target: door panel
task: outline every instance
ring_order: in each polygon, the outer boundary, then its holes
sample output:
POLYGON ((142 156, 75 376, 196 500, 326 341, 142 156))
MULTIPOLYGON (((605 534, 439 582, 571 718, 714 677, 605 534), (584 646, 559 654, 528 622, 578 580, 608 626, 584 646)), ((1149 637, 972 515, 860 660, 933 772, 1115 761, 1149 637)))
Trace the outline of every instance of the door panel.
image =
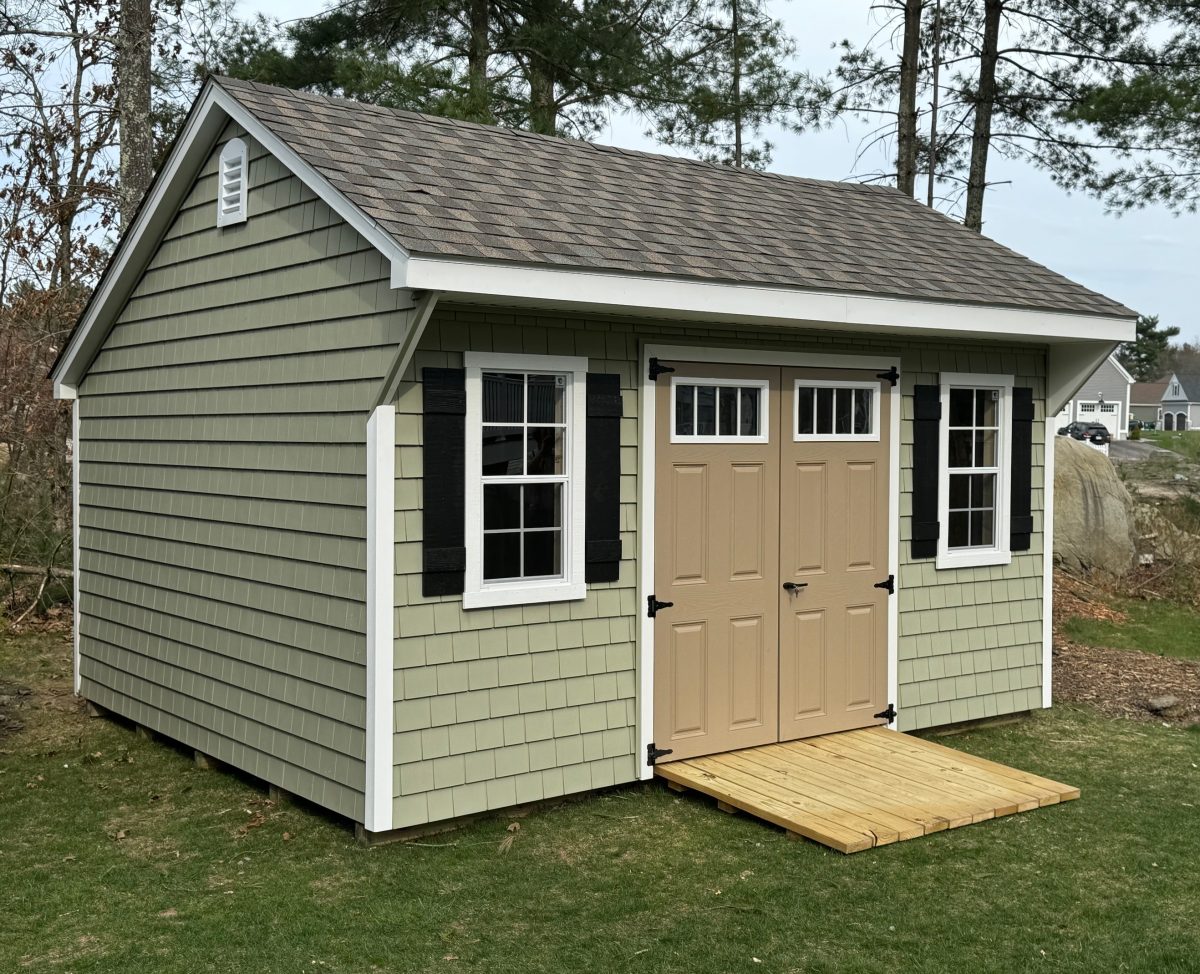
MULTIPOLYGON (((890 397, 872 373, 786 368, 782 372, 782 407, 786 428, 781 431, 781 518, 780 583, 791 582, 801 587, 780 593, 781 617, 792 620, 780 629, 780 740, 789 740, 880 723, 872 716, 886 707, 887 592, 873 587, 888 576, 888 487, 890 397), (838 430, 862 433, 862 414, 838 421, 839 408, 831 402, 832 416, 823 430, 819 402, 813 431, 822 435, 797 441, 793 435, 795 380, 832 384, 868 382, 878 413, 869 412, 874 438, 836 435, 838 430)), ((860 402, 850 394, 847 405, 852 414, 860 402)))
POLYGON ((655 617, 654 742, 674 752, 661 760, 674 760, 772 742, 778 737, 778 668, 779 370, 671 362, 677 371, 659 378, 656 390, 655 471, 655 598, 674 604, 655 617), (740 413, 733 399, 699 388, 680 401, 680 437, 672 443, 673 385, 690 380, 768 381, 759 395, 759 412, 746 404, 740 413), (719 441, 722 429, 744 429, 764 424, 767 436, 719 441), (701 442, 689 438, 688 430, 703 434, 701 442))

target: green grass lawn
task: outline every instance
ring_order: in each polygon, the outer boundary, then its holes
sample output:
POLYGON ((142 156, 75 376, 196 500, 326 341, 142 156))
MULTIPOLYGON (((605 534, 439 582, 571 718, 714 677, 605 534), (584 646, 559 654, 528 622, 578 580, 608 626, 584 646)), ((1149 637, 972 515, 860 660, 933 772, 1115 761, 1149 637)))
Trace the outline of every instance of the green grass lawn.
MULTIPOLYGON (((948 744, 1083 787, 1081 800, 847 857, 785 836, 754 820, 720 814, 708 800, 677 796, 656 785, 630 787, 529 815, 510 833, 511 818, 497 818, 418 843, 362 848, 344 825, 301 807, 271 805, 261 791, 231 775, 197 770, 183 753, 139 738, 118 724, 54 708, 21 714, 27 726, 0 739, 0 972, 314 972, 346 974, 393 972, 824 972, 1195 972, 1200 964, 1200 907, 1195 868, 1200 859, 1200 732, 1102 718, 1089 711, 1057 709, 1022 722, 945 739, 948 744)), ((69 644, 59 635, 0 639, 0 683, 66 686, 69 644)))
POLYGON ((1193 461, 1200 461, 1200 430, 1177 432, 1161 430, 1151 431, 1142 430, 1142 438, 1164 448, 1169 449, 1193 461))
POLYGON ((1063 633, 1072 641, 1086 645, 1140 651, 1192 659, 1200 659, 1200 613, 1189 607, 1169 602, 1113 599, 1110 606, 1124 613, 1128 619, 1120 623, 1080 617, 1068 617, 1062 624, 1063 633))

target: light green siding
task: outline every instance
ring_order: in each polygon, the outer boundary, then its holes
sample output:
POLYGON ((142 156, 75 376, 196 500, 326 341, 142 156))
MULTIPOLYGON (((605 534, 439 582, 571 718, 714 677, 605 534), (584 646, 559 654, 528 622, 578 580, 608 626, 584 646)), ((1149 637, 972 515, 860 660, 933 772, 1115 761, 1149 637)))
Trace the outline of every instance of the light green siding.
POLYGON ((1040 419, 1043 411, 1045 353, 974 342, 884 342, 819 332, 765 331, 605 318, 570 317, 442 306, 429 325, 398 396, 396 484, 395 827, 423 823, 635 779, 641 758, 636 753, 637 528, 640 355, 642 344, 704 345, 821 352, 879 350, 882 359, 901 349, 903 393, 899 657, 900 727, 910 729, 1040 706, 1042 423, 1034 423, 1034 548, 1005 567, 936 572, 932 560, 911 564, 907 552, 911 481, 911 392, 917 382, 936 382, 938 371, 1010 372, 1033 389, 1040 419), (619 582, 591 587, 581 602, 463 611, 460 597, 425 599, 421 594, 421 369, 428 366, 460 367, 464 350, 587 356, 589 370, 621 374, 624 405, 622 429, 622 563, 619 582))
MULTIPOLYGON (((81 691, 87 699, 358 821, 363 819, 365 688, 365 424, 372 401, 404 323, 403 294, 390 290, 388 265, 354 231, 250 139, 249 221, 217 230, 215 149, 80 388, 81 691)), ((220 143, 241 132, 231 125, 220 143)))

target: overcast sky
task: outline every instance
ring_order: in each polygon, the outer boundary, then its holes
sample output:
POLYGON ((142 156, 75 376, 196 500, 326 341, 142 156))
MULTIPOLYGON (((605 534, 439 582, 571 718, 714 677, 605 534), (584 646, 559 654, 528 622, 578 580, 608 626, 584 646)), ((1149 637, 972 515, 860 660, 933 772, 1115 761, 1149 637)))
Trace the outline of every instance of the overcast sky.
MULTIPOLYGON (((1106 214, 1103 205, 1088 196, 1066 194, 1038 170, 993 156, 989 164, 989 180, 1002 184, 987 190, 984 233, 1048 266, 1143 313, 1160 315, 1164 323, 1180 326, 1184 339, 1200 340, 1200 316, 1196 291, 1200 278, 1200 215, 1173 216, 1161 209, 1146 209, 1119 217, 1106 214)), ((830 46, 846 37, 860 44, 878 26, 869 13, 870 0, 772 0, 798 44, 800 64, 815 72, 831 67, 837 59, 830 46)), ((831 130, 799 134, 776 132, 773 170, 785 174, 834 179, 850 179, 856 174, 855 161, 866 127, 848 119, 831 130)), ((269 16, 289 19, 316 13, 328 6, 325 0, 242 0, 243 14, 261 11, 269 16)), ((656 148, 642 137, 639 120, 616 115, 601 140, 632 148, 656 148)), ((878 168, 881 161, 876 157, 858 163, 858 176, 878 168)))

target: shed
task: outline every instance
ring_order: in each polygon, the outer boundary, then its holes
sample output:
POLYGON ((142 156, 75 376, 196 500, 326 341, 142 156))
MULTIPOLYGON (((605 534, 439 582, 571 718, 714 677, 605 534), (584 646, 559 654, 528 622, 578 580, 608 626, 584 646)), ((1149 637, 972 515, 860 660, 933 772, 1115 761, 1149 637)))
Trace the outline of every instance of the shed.
POLYGON ((1052 419, 1118 343, 1134 338, 1134 313, 889 189, 771 175, 396 111, 217 78, 209 82, 52 372, 57 396, 74 400, 76 602, 75 690, 91 701, 382 833, 650 777, 655 763, 856 727, 926 728, 1051 705, 1052 419))

